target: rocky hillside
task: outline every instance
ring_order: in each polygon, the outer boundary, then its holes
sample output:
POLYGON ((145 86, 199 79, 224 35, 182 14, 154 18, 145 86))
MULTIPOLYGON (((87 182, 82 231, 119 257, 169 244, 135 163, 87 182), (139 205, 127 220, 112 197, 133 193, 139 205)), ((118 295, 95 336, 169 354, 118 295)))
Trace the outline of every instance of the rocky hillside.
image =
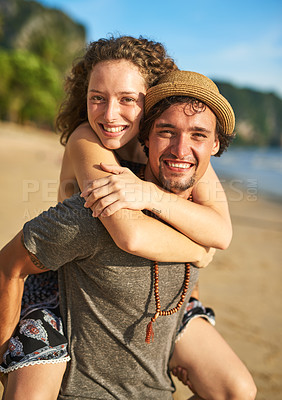
POLYGON ((75 22, 65 14, 58 10, 47 8, 34 1, 20 0, 0 0, 0 47, 7 49, 22 49, 28 51, 37 55, 48 62, 52 62, 62 71, 69 67, 73 60, 85 45, 85 29, 82 25, 75 22))
POLYGON ((236 117, 236 127, 237 137, 235 143, 258 146, 269 146, 282 147, 282 99, 272 93, 265 93, 249 89, 239 89, 230 84, 226 83, 216 82, 221 92, 229 101, 234 109, 236 117))

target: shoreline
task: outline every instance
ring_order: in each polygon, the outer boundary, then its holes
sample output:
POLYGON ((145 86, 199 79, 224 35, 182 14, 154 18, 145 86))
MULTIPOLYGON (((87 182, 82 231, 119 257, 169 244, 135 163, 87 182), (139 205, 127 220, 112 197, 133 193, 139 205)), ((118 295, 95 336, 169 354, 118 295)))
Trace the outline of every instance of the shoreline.
POLYGON ((251 193, 257 191, 266 196, 268 195, 282 199, 282 186, 277 183, 282 181, 282 147, 243 147, 230 145, 231 147, 220 158, 212 157, 212 164, 219 175, 227 176, 228 180, 231 180, 243 183, 245 187, 245 189, 251 193))
MULTIPOLYGON (((217 329, 247 366, 253 376, 258 388, 257 400, 280 400, 282 391, 282 350, 280 346, 282 327, 281 300, 282 284, 281 259, 282 227, 282 201, 259 193, 252 199, 248 190, 232 186, 226 178, 223 184, 227 193, 234 232, 230 247, 226 250, 217 252, 212 263, 200 273, 200 297, 204 305, 214 308, 216 315, 217 329)), ((45 131, 40 132, 36 128, 0 122, 0 182, 5 194, 1 199, 0 218, 1 218, 0 243, 1 247, 9 241, 22 227, 25 222, 40 212, 56 204, 56 195, 61 161, 64 147, 59 144, 59 136, 45 131)), ((174 400, 186 400, 191 392, 177 382, 177 390, 174 400)))

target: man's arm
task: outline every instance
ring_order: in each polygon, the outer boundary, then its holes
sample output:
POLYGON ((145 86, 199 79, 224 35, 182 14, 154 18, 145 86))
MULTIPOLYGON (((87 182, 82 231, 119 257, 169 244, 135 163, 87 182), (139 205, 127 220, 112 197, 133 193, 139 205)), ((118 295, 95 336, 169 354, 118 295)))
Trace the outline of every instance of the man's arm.
POLYGON ((30 274, 35 274, 43 272, 47 270, 38 259, 25 248, 22 239, 23 232, 21 230, 0 252, 0 359, 1 361, 9 340, 19 320, 20 314, 24 283, 25 278, 30 274))

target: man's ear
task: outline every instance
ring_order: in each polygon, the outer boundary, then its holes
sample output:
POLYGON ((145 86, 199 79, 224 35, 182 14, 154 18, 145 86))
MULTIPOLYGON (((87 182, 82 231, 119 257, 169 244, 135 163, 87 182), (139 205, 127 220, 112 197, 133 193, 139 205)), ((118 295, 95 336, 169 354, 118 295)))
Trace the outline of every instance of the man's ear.
POLYGON ((146 139, 145 141, 145 145, 148 149, 149 147, 149 139, 146 139))
POLYGON ((211 155, 214 155, 219 151, 220 147, 220 140, 219 142, 218 136, 216 136, 213 146, 212 150, 211 155))

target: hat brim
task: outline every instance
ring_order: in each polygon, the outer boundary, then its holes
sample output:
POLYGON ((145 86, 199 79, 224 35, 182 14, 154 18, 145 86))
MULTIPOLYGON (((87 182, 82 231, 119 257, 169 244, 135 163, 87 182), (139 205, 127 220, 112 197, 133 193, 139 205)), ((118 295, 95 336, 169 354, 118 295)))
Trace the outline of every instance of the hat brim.
POLYGON ((194 85, 190 85, 186 83, 176 82, 173 83, 165 82, 150 88, 147 93, 145 99, 145 113, 147 114, 152 107, 162 99, 172 96, 187 96, 195 98, 203 102, 214 112, 222 126, 226 135, 230 135, 233 133, 235 126, 235 116, 232 108, 228 101, 219 93, 216 93, 205 88, 194 85))

